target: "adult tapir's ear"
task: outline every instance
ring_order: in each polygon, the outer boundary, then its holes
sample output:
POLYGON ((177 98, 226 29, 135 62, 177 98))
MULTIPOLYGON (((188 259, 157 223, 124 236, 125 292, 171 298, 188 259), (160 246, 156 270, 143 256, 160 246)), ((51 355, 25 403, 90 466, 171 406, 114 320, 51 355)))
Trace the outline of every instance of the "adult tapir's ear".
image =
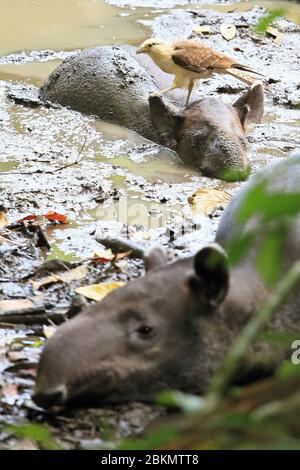
POLYGON ((155 128, 163 142, 171 138, 176 139, 176 131, 183 121, 184 120, 184 116, 176 106, 170 103, 166 104, 163 97, 158 94, 154 94, 149 96, 149 107, 152 123, 154 128, 155 128))
POLYGON ((264 111, 264 89, 262 81, 257 81, 250 87, 248 91, 234 102, 233 106, 237 109, 238 113, 243 128, 246 132, 250 124, 262 122, 261 121, 264 111))
POLYGON ((154 247, 144 256, 144 260, 145 270, 148 271, 154 268, 167 264, 167 259, 166 255, 162 249, 158 247, 154 247))
POLYGON ((227 294, 229 285, 229 268, 227 256, 223 249, 217 244, 212 244, 201 249, 195 256, 194 261, 195 276, 194 281, 195 282, 190 284, 192 288, 196 289, 198 288, 201 293, 204 294, 210 306, 214 307, 220 304, 227 294))

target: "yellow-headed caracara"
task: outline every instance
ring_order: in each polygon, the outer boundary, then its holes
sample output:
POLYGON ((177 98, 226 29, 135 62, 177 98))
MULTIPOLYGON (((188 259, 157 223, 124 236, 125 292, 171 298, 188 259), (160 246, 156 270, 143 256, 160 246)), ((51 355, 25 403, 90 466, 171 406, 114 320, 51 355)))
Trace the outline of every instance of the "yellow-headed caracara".
POLYGON ((188 93, 186 103, 187 106, 196 79, 207 78, 215 73, 228 74, 233 76, 249 85, 254 83, 257 80, 246 72, 250 72, 258 75, 262 75, 250 67, 240 64, 235 60, 221 53, 217 52, 203 43, 191 40, 184 40, 173 42, 167 42, 156 38, 152 38, 143 42, 136 52, 137 54, 142 53, 147 53, 152 59, 158 67, 166 73, 175 75, 174 81, 170 87, 160 91, 161 94, 176 88, 188 88, 188 93))

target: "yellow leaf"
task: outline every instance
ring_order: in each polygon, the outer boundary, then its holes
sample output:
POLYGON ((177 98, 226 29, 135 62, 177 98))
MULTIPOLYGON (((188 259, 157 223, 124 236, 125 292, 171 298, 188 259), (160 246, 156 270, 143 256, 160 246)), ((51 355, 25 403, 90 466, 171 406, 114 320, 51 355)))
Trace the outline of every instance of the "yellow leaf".
POLYGON ((19 299, 4 300, 0 301, 0 314, 4 314, 15 311, 16 312, 24 310, 26 310, 34 308, 37 304, 43 300, 44 296, 42 295, 36 295, 38 296, 34 296, 30 299, 21 298, 19 299))
POLYGON ((53 336, 56 331, 58 327, 54 326, 50 326, 44 325, 43 328, 43 332, 45 337, 48 339, 52 336, 53 336))
POLYGON ((273 37, 273 42, 278 43, 280 43, 282 41, 283 37, 283 33, 280 32, 271 26, 268 26, 265 31, 273 37))
POLYGON ((75 292, 84 296, 90 299, 98 301, 103 299, 106 295, 110 293, 111 291, 124 285, 124 283, 122 282, 111 282, 109 283, 95 284, 83 286, 76 289, 75 288, 75 292))
POLYGON ((34 307, 34 303, 31 300, 27 299, 14 299, 10 300, 4 300, 0 302, 0 313, 7 313, 11 311, 17 311, 26 310, 34 307))
POLYGON ((114 258, 114 254, 113 254, 111 249, 106 249, 108 250, 98 251, 94 252, 92 258, 101 258, 111 260, 114 258))
POLYGON ((7 225, 8 224, 8 220, 5 212, 3 211, 1 211, 0 214, 0 227, 3 227, 7 225))
POLYGON ((227 23, 223 23, 222 25, 221 23, 220 31, 222 35, 225 39, 229 41, 230 40, 236 35, 236 26, 233 24, 227 23))
POLYGON ((205 214, 209 214, 212 210, 219 206, 228 204, 231 199, 231 195, 224 191, 212 188, 210 189, 200 189, 196 191, 193 195, 188 198, 188 202, 192 207, 193 215, 205 214))
POLYGON ((200 33, 205 35, 206 34, 210 34, 211 32, 211 27, 208 25, 200 25, 202 26, 197 26, 193 28, 193 31, 197 33, 200 33))

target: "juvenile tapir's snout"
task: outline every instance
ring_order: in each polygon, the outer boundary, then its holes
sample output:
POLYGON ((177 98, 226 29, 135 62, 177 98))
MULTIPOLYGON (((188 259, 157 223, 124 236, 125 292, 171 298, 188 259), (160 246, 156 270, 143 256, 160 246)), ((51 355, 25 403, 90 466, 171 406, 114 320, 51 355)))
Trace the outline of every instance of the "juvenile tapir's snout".
MULTIPOLYGON (((179 261, 171 265, 165 265, 165 258, 161 250, 155 250, 146 260, 146 275, 112 292, 102 301, 92 306, 60 327, 57 331, 47 342, 41 356, 33 399, 39 405, 45 408, 53 408, 71 404, 110 404, 134 401, 150 402, 159 391, 179 388, 185 391, 202 391, 206 386, 206 376, 200 373, 196 360, 201 342, 198 331, 200 323, 207 318, 210 322, 213 317, 210 313, 226 296, 228 287, 228 277, 227 258, 221 248, 204 247, 196 256, 179 261), (217 265, 209 265, 207 259, 213 253, 217 265)), ((204 326, 202 333, 206 335, 204 326)))

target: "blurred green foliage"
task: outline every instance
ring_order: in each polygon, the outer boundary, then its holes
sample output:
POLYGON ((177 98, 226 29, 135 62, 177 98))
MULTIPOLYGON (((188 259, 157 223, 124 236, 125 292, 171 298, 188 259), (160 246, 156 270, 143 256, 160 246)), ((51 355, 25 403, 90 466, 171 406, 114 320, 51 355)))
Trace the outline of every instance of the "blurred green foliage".
MULTIPOLYGON (((298 419, 300 411, 300 366, 295 365, 289 360, 283 361, 272 378, 243 387, 227 386, 243 355, 247 353, 250 343, 258 339, 289 349, 295 339, 299 339, 299 335, 274 331, 261 331, 261 326, 265 325, 294 286, 299 282, 300 276, 299 261, 287 270, 284 268, 283 246, 294 218, 300 214, 300 192, 271 190, 265 178, 258 177, 249 189, 237 214, 237 222, 236 232, 229 248, 229 259, 232 266, 243 259, 250 250, 256 259, 257 270, 273 292, 269 300, 248 324, 237 339, 215 379, 209 392, 205 397, 194 396, 174 391, 161 393, 158 397, 158 403, 181 410, 176 417, 172 416, 164 426, 169 432, 162 432, 162 427, 153 430, 145 440, 127 442, 125 448, 132 448, 149 449, 149 444, 153 448, 176 449, 300 449, 300 424, 298 419)), ((286 165, 299 165, 300 157, 286 161, 286 165)), ((280 172, 277 177, 281 178, 280 172)))
POLYGON ((279 8, 277 9, 273 9, 269 11, 266 15, 261 18, 260 19, 254 29, 257 33, 261 34, 265 33, 265 32, 269 25, 271 25, 276 19, 285 15, 287 10, 286 8, 279 8))
POLYGON ((17 437, 21 439, 28 439, 38 444, 40 449, 49 450, 60 450, 60 448, 53 438, 49 429, 45 425, 34 423, 29 424, 19 425, 10 425, 5 427, 5 432, 11 435, 15 435, 17 437))

